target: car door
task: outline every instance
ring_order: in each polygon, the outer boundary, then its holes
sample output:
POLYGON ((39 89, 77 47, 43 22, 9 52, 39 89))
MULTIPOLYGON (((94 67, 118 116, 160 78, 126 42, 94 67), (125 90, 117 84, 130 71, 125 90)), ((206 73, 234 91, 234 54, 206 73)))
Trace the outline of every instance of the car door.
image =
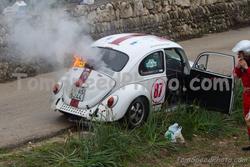
POLYGON ((190 74, 188 78, 188 85, 186 85, 187 91, 187 95, 186 97, 189 103, 197 103, 202 106, 213 111, 219 111, 226 114, 230 114, 233 105, 234 87, 235 83, 234 78, 232 72, 235 65, 235 57, 231 55, 221 54, 223 53, 208 52, 200 54, 194 63, 191 69, 190 74))
POLYGON ((183 92, 183 87, 182 87, 184 83, 184 69, 185 65, 184 60, 184 52, 182 49, 178 48, 168 48, 164 50, 166 62, 166 71, 167 81, 166 96, 165 100, 168 104, 170 106, 175 105, 179 102, 180 102, 183 92))
POLYGON ((165 95, 166 83, 165 66, 164 51, 162 50, 157 50, 148 54, 140 61, 138 69, 139 75, 140 84, 141 84, 146 88, 149 93, 150 91, 151 99, 151 103, 155 106, 160 105, 164 103, 165 95))

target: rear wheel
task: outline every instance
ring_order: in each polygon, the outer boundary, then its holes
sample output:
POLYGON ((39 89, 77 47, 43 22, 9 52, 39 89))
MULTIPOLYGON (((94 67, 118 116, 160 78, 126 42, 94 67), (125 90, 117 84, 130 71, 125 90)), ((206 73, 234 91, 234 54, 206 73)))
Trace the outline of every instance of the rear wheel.
POLYGON ((128 127, 131 128, 139 127, 140 126, 147 120, 149 112, 149 106, 148 102, 146 98, 140 98, 142 97, 135 99, 130 105, 127 110, 127 112, 125 116, 125 122, 128 127))

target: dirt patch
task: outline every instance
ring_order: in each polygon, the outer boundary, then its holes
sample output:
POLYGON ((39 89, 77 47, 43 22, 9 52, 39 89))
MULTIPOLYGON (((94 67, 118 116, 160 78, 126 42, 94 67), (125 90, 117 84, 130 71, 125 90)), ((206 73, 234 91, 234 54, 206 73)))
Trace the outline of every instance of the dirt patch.
POLYGON ((250 145, 250 143, 247 138, 246 131, 244 127, 239 129, 239 134, 230 137, 213 139, 213 138, 200 137, 198 136, 193 139, 193 141, 188 141, 186 146, 180 148, 180 151, 177 152, 168 157, 163 158, 159 157, 160 160, 157 160, 161 163, 157 163, 157 161, 152 161, 155 163, 147 163, 147 165, 152 164, 155 166, 177 166, 182 167, 186 166, 191 167, 199 167, 216 166, 220 167, 237 166, 250 166, 250 160, 249 156, 250 152, 243 152, 241 149, 242 147, 250 145))

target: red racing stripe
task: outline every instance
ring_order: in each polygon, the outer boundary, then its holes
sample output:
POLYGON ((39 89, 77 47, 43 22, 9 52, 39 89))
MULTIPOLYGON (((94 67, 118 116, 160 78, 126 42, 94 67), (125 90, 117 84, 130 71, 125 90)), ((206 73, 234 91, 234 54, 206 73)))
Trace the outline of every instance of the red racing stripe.
POLYGON ((89 76, 92 70, 91 69, 85 68, 82 73, 80 77, 76 83, 75 84, 76 87, 81 87, 83 83, 85 83, 89 76))
POLYGON ((140 36, 144 36, 144 34, 133 34, 131 35, 125 36, 117 39, 112 42, 111 43, 111 44, 118 45, 122 42, 126 40, 131 38, 140 36))
MULTIPOLYGON (((76 87, 81 87, 83 83, 85 83, 90 74, 92 70, 87 68, 85 68, 82 73, 79 79, 75 84, 76 87)), ((71 99, 70 106, 77 108, 78 108, 80 101, 75 99, 71 99)))

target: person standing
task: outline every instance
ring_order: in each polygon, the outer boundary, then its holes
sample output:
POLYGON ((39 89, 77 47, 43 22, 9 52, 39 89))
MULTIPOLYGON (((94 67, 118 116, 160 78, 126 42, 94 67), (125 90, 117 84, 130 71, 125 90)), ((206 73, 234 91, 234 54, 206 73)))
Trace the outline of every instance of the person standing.
MULTIPOLYGON (((246 117, 250 110, 250 41, 248 40, 243 40, 236 44, 236 46, 231 50, 234 52, 238 54, 238 61, 236 66, 234 69, 234 76, 240 79, 241 79, 244 88, 243 91, 243 114, 244 118, 246 117)), ((241 148, 244 151, 250 151, 250 146, 249 146, 241 148)), ((250 141, 250 129, 248 126, 248 135, 250 141)))

